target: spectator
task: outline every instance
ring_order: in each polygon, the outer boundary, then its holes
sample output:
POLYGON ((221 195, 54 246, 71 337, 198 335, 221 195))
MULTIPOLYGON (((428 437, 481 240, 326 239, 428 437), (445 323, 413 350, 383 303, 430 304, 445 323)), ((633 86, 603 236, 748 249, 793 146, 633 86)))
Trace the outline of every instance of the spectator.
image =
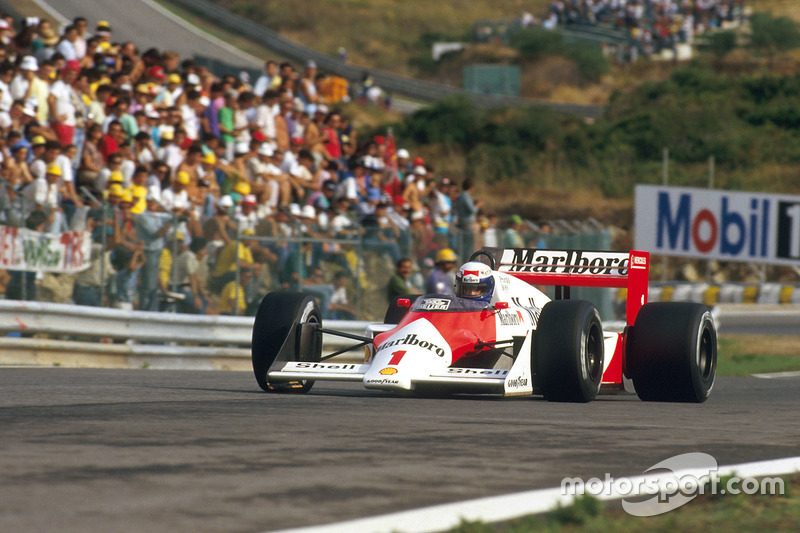
POLYGON ((435 269, 430 275, 426 281, 425 290, 426 294, 440 294, 453 296, 453 285, 452 272, 456 259, 456 255, 452 249, 446 248, 439 251, 436 256, 435 269))
POLYGON ((474 201, 471 195, 473 184, 471 179, 468 178, 463 181, 462 190, 455 203, 456 228, 458 232, 457 237, 458 248, 461 256, 466 257, 475 250, 475 240, 474 229, 477 213, 482 204, 480 201, 474 201))
POLYGON ((509 226, 504 233, 502 243, 503 248, 524 248, 524 241, 520 233, 525 227, 522 218, 516 214, 512 214, 509 218, 509 226))
POLYGON ((221 315, 240 316, 244 314, 247 308, 247 302, 245 298, 245 288, 253 279, 255 272, 253 268, 249 266, 243 266, 240 271, 240 279, 238 285, 235 279, 232 279, 223 286, 220 292, 219 305, 219 311, 221 315))
POLYGON ((193 238, 187 246, 186 239, 178 239, 178 257, 175 269, 175 290, 184 295, 184 299, 179 301, 178 307, 181 312, 188 313, 205 314, 209 303, 209 297, 199 276, 200 262, 204 259, 206 252, 206 242, 203 237, 193 238))
MULTIPOLYGON (((146 194, 146 211, 135 219, 136 236, 139 240, 144 257, 142 272, 142 277, 139 290, 139 303, 138 308, 142 310, 158 311, 158 271, 160 254, 165 247, 164 237, 172 227, 171 219, 162 212, 156 198, 151 194, 146 194)), ((147 176, 146 172, 143 172, 144 180, 147 176)))
POLYGON ((409 278, 412 272, 412 262, 410 258, 404 257, 397 261, 394 275, 390 279, 387 286, 387 299, 390 304, 398 297, 405 295, 418 293, 409 284, 409 278))

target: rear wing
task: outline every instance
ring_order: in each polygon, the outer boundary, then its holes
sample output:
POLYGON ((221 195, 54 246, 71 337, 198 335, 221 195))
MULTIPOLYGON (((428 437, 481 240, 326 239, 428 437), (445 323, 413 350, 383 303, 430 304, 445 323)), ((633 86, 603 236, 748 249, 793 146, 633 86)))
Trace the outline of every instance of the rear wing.
POLYGON ((568 298, 570 286, 623 288, 627 289, 626 308, 626 318, 628 325, 632 325, 641 306, 646 303, 649 283, 649 253, 642 251, 619 252, 574 250, 559 250, 512 248, 488 250, 497 261, 496 270, 512 275, 530 284, 556 286, 556 297, 560 299, 563 290, 564 297, 568 298))

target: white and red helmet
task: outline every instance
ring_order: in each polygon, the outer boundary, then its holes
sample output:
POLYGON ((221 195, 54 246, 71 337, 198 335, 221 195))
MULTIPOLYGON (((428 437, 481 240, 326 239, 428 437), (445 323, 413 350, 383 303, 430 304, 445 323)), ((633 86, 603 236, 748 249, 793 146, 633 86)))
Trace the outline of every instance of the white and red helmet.
POLYGON ((475 261, 471 261, 461 266, 456 274, 455 289, 455 295, 459 297, 484 301, 488 303, 491 299, 493 294, 495 285, 492 271, 486 264, 475 261))

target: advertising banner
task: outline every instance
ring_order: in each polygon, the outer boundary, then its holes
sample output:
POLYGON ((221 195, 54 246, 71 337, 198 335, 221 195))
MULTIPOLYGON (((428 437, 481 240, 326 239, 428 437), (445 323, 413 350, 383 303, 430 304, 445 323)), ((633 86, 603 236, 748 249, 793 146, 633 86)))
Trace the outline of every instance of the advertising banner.
POLYGON ((725 191, 721 190, 642 185, 635 187, 635 225, 634 248, 656 254, 728 261, 739 261, 765 264, 800 265, 800 196, 725 191))
POLYGON ((6 226, 0 226, 0 268, 7 270, 30 271, 41 271, 67 273, 85 270, 90 266, 91 236, 89 232, 82 232, 76 231, 52 234, 38 232, 22 228, 6 226))

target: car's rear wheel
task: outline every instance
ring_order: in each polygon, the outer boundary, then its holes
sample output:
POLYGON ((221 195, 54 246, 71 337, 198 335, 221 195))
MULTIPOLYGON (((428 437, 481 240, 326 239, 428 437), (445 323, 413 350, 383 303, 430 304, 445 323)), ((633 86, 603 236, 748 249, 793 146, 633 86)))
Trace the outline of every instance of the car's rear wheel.
POLYGON ((701 304, 686 302, 656 302, 644 305, 639 311, 627 342, 626 365, 626 375, 631 378, 638 396, 644 401, 703 402, 708 398, 715 382, 717 353, 717 338, 714 324, 709 308, 701 304))
POLYGON ((604 349, 602 325, 598 312, 590 302, 578 300, 565 300, 548 302, 542 310, 534 336, 533 349, 533 365, 536 376, 536 382, 546 400, 561 402, 589 402, 595 398, 600 388, 604 364, 604 349))
POLYGON ((299 345, 308 351, 301 354, 304 361, 319 361, 321 356, 321 342, 306 342, 301 337, 300 325, 311 324, 322 325, 320 310, 314 298, 307 294, 292 292, 274 292, 266 295, 260 305, 255 319, 251 346, 253 367, 256 380, 262 389, 268 392, 306 393, 314 385, 314 380, 308 380, 279 382, 271 381, 268 376, 269 369, 286 343, 290 343, 286 347, 294 355, 299 345))

